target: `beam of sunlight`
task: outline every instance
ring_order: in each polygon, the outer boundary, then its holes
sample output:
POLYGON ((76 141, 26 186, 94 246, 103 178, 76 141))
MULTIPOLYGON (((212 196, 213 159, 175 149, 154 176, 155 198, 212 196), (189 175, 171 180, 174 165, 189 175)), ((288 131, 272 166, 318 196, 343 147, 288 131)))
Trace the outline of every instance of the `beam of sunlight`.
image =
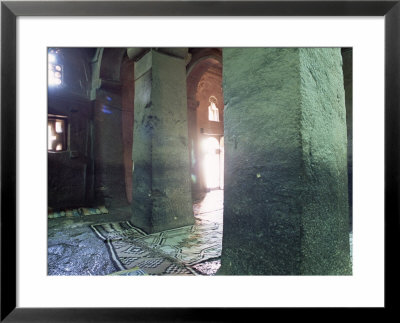
POLYGON ((206 139, 203 143, 203 149, 205 153, 204 156, 204 171, 206 179, 206 186, 210 189, 219 187, 220 177, 219 143, 217 139, 212 137, 206 139))

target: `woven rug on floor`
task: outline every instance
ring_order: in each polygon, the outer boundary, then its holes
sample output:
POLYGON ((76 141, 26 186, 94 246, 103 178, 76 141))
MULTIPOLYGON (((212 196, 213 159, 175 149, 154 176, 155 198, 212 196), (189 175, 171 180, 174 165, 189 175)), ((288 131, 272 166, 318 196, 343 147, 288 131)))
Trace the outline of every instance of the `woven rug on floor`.
POLYGON ((87 208, 89 207, 83 207, 72 209, 65 209, 57 211, 53 211, 52 207, 48 209, 48 218, 50 219, 64 217, 77 217, 91 215, 98 215, 107 214, 109 213, 108 209, 104 206, 100 206, 96 207, 87 208))
POLYGON ((211 259, 215 259, 221 257, 222 243, 222 224, 218 223, 204 223, 206 224, 188 226, 147 235, 140 238, 140 240, 148 245, 152 248, 179 260, 183 263, 190 266, 211 259))
POLYGON ((122 222, 117 222, 93 225, 91 227, 98 237, 105 241, 111 256, 115 264, 126 269, 137 266, 143 269, 146 273, 159 275, 166 274, 187 274, 183 268, 192 273, 197 273, 190 267, 208 260, 220 258, 222 247, 222 224, 216 223, 209 223, 198 225, 188 226, 152 234, 147 234, 135 227, 128 221, 122 222), (166 259, 162 263, 161 259, 166 259))
POLYGON ((198 275, 195 271, 181 263, 177 260, 147 246, 137 238, 146 234, 133 227, 126 222, 110 223, 90 226, 97 236, 105 242, 110 257, 118 271, 125 271, 137 267, 141 269, 148 275, 198 275))
POLYGON ((134 227, 129 221, 122 221, 120 222, 103 223, 101 224, 91 225, 92 229, 100 239, 105 240, 115 240, 130 239, 139 238, 147 235, 146 233, 138 228, 134 227))
POLYGON ((126 270, 115 272, 108 275, 109 276, 147 276, 147 273, 143 270, 138 267, 133 267, 133 268, 126 270))

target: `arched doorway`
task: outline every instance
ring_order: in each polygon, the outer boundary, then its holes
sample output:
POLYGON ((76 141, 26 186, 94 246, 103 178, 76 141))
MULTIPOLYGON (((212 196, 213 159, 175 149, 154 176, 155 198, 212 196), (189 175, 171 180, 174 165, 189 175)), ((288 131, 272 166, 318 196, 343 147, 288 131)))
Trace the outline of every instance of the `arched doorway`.
POLYGON ((187 87, 188 109, 188 126, 191 167, 192 194, 194 200, 201 199, 205 192, 215 189, 223 189, 223 159, 220 154, 221 150, 220 145, 220 140, 224 134, 224 119, 223 115, 224 107, 224 102, 222 90, 222 57, 220 49, 191 49, 190 51, 192 58, 187 67, 187 87), (214 165, 210 167, 210 162, 214 165))

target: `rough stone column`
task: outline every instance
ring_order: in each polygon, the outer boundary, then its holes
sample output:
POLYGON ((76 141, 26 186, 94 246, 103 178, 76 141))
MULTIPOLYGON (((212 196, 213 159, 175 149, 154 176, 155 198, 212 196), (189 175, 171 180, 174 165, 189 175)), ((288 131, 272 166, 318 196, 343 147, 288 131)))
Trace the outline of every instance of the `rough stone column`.
POLYGON ((125 195, 123 155, 122 128, 122 117, 121 112, 122 108, 120 84, 113 81, 102 80, 102 86, 97 91, 94 109, 94 144, 95 166, 95 176, 96 180, 95 187, 97 203, 105 203, 106 207, 116 207, 128 204, 125 195))
POLYGON ((197 116, 197 109, 199 105, 199 102, 193 98, 188 98, 188 117, 189 151, 190 167, 191 179, 191 183, 192 199, 196 201, 199 197, 201 190, 200 181, 199 158, 200 158, 199 153, 198 135, 197 116))
POLYGON ((225 105, 225 186, 222 264, 218 274, 283 275, 326 275, 351 274, 349 246, 347 193, 347 165, 346 112, 344 98, 342 63, 340 49, 258 48, 226 48, 223 53, 223 82, 225 105))
POLYGON ((347 148, 348 174, 348 189, 350 217, 350 227, 352 231, 352 185, 352 160, 352 125, 353 121, 352 108, 352 81, 352 49, 342 49, 343 67, 344 80, 345 96, 346 112, 347 132, 347 136, 348 144, 347 148))
POLYGON ((126 58, 121 65, 121 82, 122 86, 121 90, 122 106, 122 132, 124 163, 125 182, 125 186, 127 201, 131 204, 132 196, 132 168, 133 164, 132 159, 133 135, 134 103, 134 65, 134 61, 130 60, 126 58))
POLYGON ((194 224, 194 219, 191 196, 188 140, 185 56, 187 55, 187 49, 164 49, 160 50, 151 50, 135 63, 134 139, 132 152, 133 166, 132 223, 149 233, 194 224))

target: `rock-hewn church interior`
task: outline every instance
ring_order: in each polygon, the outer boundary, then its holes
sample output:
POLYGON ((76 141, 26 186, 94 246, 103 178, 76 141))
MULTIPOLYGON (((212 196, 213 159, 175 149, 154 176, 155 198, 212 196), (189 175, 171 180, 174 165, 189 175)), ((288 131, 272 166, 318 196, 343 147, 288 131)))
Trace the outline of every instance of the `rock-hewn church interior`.
POLYGON ((287 275, 352 275, 352 48, 48 48, 48 121, 47 125, 48 173, 48 275, 287 275))

